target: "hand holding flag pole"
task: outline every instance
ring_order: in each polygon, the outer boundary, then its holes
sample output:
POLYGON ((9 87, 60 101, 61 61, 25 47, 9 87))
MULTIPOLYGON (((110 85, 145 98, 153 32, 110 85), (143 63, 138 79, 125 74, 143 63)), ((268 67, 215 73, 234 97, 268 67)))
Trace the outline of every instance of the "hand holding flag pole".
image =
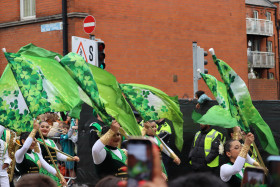
MULTIPOLYGON (((174 161, 176 160, 175 164, 176 163, 178 166, 181 162, 181 160, 179 158, 174 152, 170 151, 170 150, 163 141, 156 133, 149 124, 149 127, 153 132, 154 134, 158 139, 161 143, 165 149, 166 150, 167 150, 170 155, 171 158, 175 160, 174 161)), ((150 125, 150 122, 148 122, 149 123, 150 125)))
MULTIPOLYGON (((65 155, 73 160, 74 160, 73 156, 70 155, 60 150, 47 145, 49 149, 50 148, 51 148, 55 150, 55 151, 65 155)), ((41 144, 44 145, 44 143, 40 141, 37 140, 35 141, 41 144)))

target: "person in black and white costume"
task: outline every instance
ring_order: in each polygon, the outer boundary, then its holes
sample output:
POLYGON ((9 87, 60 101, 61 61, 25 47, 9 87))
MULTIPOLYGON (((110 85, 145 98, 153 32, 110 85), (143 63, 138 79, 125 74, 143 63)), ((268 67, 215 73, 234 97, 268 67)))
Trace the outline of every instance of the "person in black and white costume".
POLYGON ((245 141, 243 147, 241 144, 238 140, 230 140, 225 143, 224 150, 225 154, 229 160, 229 162, 225 164, 222 165, 220 169, 220 174, 221 180, 229 184, 230 187, 240 186, 243 178, 243 173, 244 169, 243 169, 245 162, 255 166, 259 166, 258 162, 257 162, 249 156, 248 152, 250 148, 250 146, 253 142, 254 140, 254 136, 251 132, 246 135, 245 141))
POLYGON ((122 172, 122 168, 126 167, 127 165, 127 155, 126 150, 119 149, 118 146, 120 143, 121 139, 121 135, 119 131, 120 126, 118 122, 114 120, 111 125, 110 127, 106 126, 102 128, 102 135, 99 140, 96 141, 92 148, 92 152, 93 160, 97 170, 97 172, 100 178, 102 178, 108 175, 114 175, 123 178, 127 177, 127 173, 126 172, 122 172))
MULTIPOLYGON (((66 186, 66 182, 63 176, 59 173, 57 173, 55 169, 51 166, 43 159, 42 155, 35 152, 34 153, 34 149, 37 144, 35 141, 35 137, 36 133, 39 128, 39 125, 35 120, 33 129, 30 133, 28 132, 22 133, 20 137, 20 141, 22 145, 20 149, 16 151, 15 155, 16 163, 16 167, 19 172, 21 176, 27 174, 35 173, 39 173, 40 169, 43 168, 47 170, 50 173, 57 176, 60 175, 62 179, 61 184, 66 186)), ((39 152, 39 149, 35 151, 39 152)))

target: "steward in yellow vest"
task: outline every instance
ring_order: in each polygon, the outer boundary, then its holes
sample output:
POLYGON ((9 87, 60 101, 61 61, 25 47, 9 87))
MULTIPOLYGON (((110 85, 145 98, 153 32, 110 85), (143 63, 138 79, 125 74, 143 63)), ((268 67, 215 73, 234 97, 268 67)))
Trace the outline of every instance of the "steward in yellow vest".
POLYGON ((216 173, 220 170, 218 169, 219 163, 219 145, 224 143, 224 138, 223 134, 216 130, 211 128, 209 125, 200 125, 201 130, 196 133, 194 139, 189 156, 190 163, 192 167, 192 169, 196 172, 201 172, 208 171, 218 174, 216 173))

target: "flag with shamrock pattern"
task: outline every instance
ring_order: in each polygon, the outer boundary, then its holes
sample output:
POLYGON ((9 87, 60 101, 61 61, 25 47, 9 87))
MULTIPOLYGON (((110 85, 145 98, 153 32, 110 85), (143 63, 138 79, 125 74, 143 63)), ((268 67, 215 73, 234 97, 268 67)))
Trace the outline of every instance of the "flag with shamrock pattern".
POLYGON ((162 119, 160 118, 165 118, 172 121, 175 132, 175 144, 178 149, 181 150, 183 145, 183 116, 181 112, 177 97, 171 97, 162 91, 151 86, 139 84, 120 84, 120 88, 125 95, 129 101, 139 113, 142 117, 144 121, 155 120, 162 119))
POLYGON ((252 103, 251 97, 249 93, 248 89, 245 83, 228 64, 223 61, 219 59, 214 55, 212 55, 215 65, 216 65, 228 92, 228 96, 237 110, 240 119, 236 119, 242 121, 242 125, 239 124, 241 129, 245 131, 245 132, 249 132, 249 126, 253 127, 264 150, 271 154, 279 155, 279 151, 276 144, 272 133, 270 128, 263 119, 252 103))
POLYGON ((132 110, 130 106, 124 97, 115 76, 105 70, 89 64, 89 66, 94 76, 94 79, 97 85, 98 90, 101 100, 104 104, 105 110, 106 108, 107 113, 114 117, 120 124, 123 128, 129 135, 140 136, 141 136, 141 132, 138 125, 132 110))
POLYGON ((238 125, 238 121, 231 115, 231 108, 235 109, 235 107, 231 106, 231 102, 229 102, 229 99, 227 95, 227 91, 225 85, 221 82, 217 80, 214 76, 201 73, 200 74, 201 76, 208 87, 216 99, 219 105, 220 106, 214 106, 209 109, 206 114, 205 114, 195 121, 198 122, 196 123, 208 125, 219 126, 225 128, 230 128, 234 127, 238 125))
POLYGON ((31 131, 33 128, 32 123, 32 115, 31 115, 21 92, 14 77, 13 73, 11 69, 10 64, 8 64, 3 73, 0 80, 0 124, 12 130, 17 131, 31 131))
POLYGON ((105 124, 110 125, 112 120, 111 116, 106 112, 104 105, 101 101, 99 95, 98 89, 92 73, 88 63, 83 59, 83 57, 75 53, 70 52, 59 61, 69 74, 76 82, 88 96, 91 100, 92 101, 92 105, 91 105, 97 112, 105 124))
POLYGON ((20 49, 18 53, 4 53, 9 63, 1 78, 0 95, 2 91, 2 104, 6 104, 5 107, 15 110, 6 115, 9 117, 5 120, 0 121, 1 124, 9 128, 18 132, 21 131, 30 131, 32 122, 30 119, 34 118, 41 114, 49 112, 69 111, 80 102, 80 96, 78 86, 61 66, 58 62, 46 55, 53 55, 53 57, 58 54, 37 47, 31 44, 30 44, 20 49), (29 122, 22 123, 18 129, 13 124, 20 123, 22 121, 10 116, 14 113, 18 115, 16 116, 25 115, 29 122), (66 76, 59 77, 58 74, 66 74, 66 76), (15 101, 11 102, 10 103, 11 99, 15 101), (9 82, 6 82, 10 80, 14 80, 9 82), (71 85, 72 82, 75 85, 71 85), (24 110, 20 109, 24 107, 24 110))

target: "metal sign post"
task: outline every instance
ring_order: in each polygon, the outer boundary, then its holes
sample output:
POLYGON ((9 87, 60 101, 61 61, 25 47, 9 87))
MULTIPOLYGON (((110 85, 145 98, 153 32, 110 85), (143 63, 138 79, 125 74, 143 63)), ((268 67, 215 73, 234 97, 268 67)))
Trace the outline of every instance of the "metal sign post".
POLYGON ((193 89, 194 97, 195 99, 195 94, 197 90, 198 92, 198 78, 197 73, 198 75, 197 68, 198 61, 197 54, 197 42, 193 42, 192 46, 193 48, 193 89))

